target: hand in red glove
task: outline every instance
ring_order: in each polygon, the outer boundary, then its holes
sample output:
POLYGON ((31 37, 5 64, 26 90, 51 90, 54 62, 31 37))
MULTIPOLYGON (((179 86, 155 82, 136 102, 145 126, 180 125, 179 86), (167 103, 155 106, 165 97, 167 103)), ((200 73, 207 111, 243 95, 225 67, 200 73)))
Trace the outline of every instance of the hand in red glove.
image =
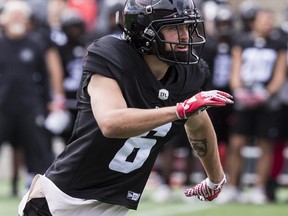
POLYGON ((226 178, 225 175, 223 179, 219 184, 215 184, 213 183, 207 178, 200 183, 193 187, 189 189, 188 189, 184 192, 186 197, 197 196, 198 199, 202 201, 211 201, 215 199, 220 193, 222 189, 222 187, 226 182, 226 178))
POLYGON ((197 114, 205 110, 210 107, 215 106, 224 106, 228 104, 232 104, 234 102, 230 99, 234 98, 231 95, 225 92, 216 90, 213 90, 209 91, 203 91, 197 94, 181 103, 177 103, 176 112, 177 115, 179 119, 185 119, 190 116, 194 114, 197 114))

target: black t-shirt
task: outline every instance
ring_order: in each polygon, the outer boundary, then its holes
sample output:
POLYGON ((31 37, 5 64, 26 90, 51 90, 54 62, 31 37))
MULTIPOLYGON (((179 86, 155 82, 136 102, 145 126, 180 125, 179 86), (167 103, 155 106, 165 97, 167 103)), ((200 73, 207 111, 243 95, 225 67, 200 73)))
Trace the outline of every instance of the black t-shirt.
POLYGON ((242 34, 235 42, 235 46, 240 46, 242 50, 241 61, 242 59, 241 73, 241 77, 242 81, 245 86, 253 88, 253 86, 260 85, 266 86, 269 83, 273 76, 275 65, 277 61, 278 55, 280 51, 286 51, 287 47, 285 43, 281 38, 280 35, 275 34, 271 34, 265 38, 258 38, 254 36, 250 33, 242 34))
POLYGON ((111 36, 107 36, 96 41, 90 45, 84 64, 82 80, 78 95, 78 113, 70 143, 58 157, 46 173, 47 177, 53 181, 60 189, 70 196, 86 199, 93 199, 112 204, 122 205, 132 209, 136 209, 140 198, 154 163, 161 147, 176 134, 186 121, 176 121, 154 129, 136 137, 117 139, 104 137, 93 115, 89 96, 87 92, 87 86, 92 75, 96 73, 117 80, 129 108, 155 109, 167 106, 171 106, 188 98, 199 92, 204 84, 208 74, 206 70, 197 66, 171 66, 167 75, 161 82, 156 79, 141 56, 125 41, 111 36))
POLYGON ((33 39, 30 35, 18 40, 11 40, 4 36, 0 36, 0 109, 10 109, 15 108, 19 113, 19 107, 29 109, 38 105, 44 105, 50 100, 49 91, 50 93, 49 81, 45 61, 44 59, 45 53, 38 42, 33 39))

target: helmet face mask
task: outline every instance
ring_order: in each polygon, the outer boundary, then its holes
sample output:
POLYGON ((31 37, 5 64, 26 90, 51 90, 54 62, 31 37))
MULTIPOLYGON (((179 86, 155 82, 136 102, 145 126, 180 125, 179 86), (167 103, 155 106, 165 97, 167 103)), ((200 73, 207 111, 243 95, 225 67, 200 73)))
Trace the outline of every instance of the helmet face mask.
POLYGON ((157 47, 156 52, 157 56, 162 60, 166 61, 170 63, 185 64, 194 64, 198 63, 202 50, 204 44, 206 40, 204 36, 204 29, 198 27, 198 23, 194 23, 184 24, 172 24, 162 25, 159 29, 157 33, 155 47, 157 47), (174 30, 176 36, 176 40, 170 40, 165 38, 164 34, 160 33, 166 28, 174 30), (181 37, 181 31, 187 31, 187 37, 181 37))
POLYGON ((125 5, 124 14, 124 26, 126 37, 131 43, 137 51, 143 54, 153 54, 159 57, 158 58, 171 64, 194 64, 198 63, 203 47, 206 41, 203 21, 196 8, 192 0, 128 0, 125 5), (165 29, 173 29, 177 38, 177 39, 170 40, 164 37, 163 33, 165 29), (184 27, 186 29, 188 36, 181 38, 181 33, 184 27))

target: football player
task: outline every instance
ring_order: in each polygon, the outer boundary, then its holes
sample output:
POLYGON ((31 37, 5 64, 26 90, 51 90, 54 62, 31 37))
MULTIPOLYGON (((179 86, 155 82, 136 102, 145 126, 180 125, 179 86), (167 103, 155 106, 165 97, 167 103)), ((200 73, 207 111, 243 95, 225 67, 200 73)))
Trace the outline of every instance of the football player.
POLYGON ((273 160, 274 143, 279 139, 280 131, 281 109, 280 102, 278 98, 278 94, 284 83, 287 71, 286 53, 287 49, 286 45, 274 31, 273 12, 269 9, 263 8, 259 8, 251 25, 252 29, 250 33, 243 34, 234 43, 232 49, 232 62, 230 82, 231 90, 235 98, 235 106, 233 106, 233 126, 231 129, 229 140, 229 151, 227 155, 227 172, 229 175, 229 181, 225 189, 217 201, 223 203, 239 201, 255 204, 264 204, 269 201, 264 189, 271 171, 271 167, 273 160), (242 171, 245 161, 241 153, 244 147, 253 144, 259 148, 261 153, 256 161, 255 168, 255 172, 257 177, 253 183, 249 194, 242 190, 242 171))
POLYGON ((19 174, 18 170, 22 162, 21 157, 24 152, 24 164, 27 172, 25 179, 25 188, 30 186, 31 181, 37 173, 44 173, 54 160, 54 155, 52 149, 52 143, 51 136, 43 126, 42 121, 49 111, 49 104, 51 103, 49 82, 50 77, 46 67, 45 53, 42 48, 43 43, 29 34, 30 26, 30 18, 32 11, 29 5, 24 1, 9 1, 3 5, 3 7, 0 18, 1 26, 3 29, 3 34, 0 38, 0 135, 0 147, 3 142, 8 142, 13 148, 13 167, 12 190, 13 195, 16 196, 18 192, 18 184, 19 174))
POLYGON ((217 197, 226 179, 220 163, 215 132, 205 109, 209 107, 218 107, 233 103, 232 98, 229 94, 217 90, 207 91, 201 91, 208 76, 208 70, 200 59, 201 50, 205 42, 203 21, 192 0, 126 0, 124 11, 124 37, 106 36, 96 41, 89 46, 83 69, 82 81, 78 93, 78 114, 70 142, 62 153, 58 157, 44 175, 39 175, 35 178, 29 192, 24 196, 19 206, 19 215, 88 216, 102 216, 127 215, 129 209, 136 209, 146 183, 159 151, 163 145, 174 137, 181 127, 185 127, 188 138, 195 153, 199 158, 207 174, 207 178, 195 186, 185 191, 187 197, 196 196, 200 199, 210 201, 217 197))

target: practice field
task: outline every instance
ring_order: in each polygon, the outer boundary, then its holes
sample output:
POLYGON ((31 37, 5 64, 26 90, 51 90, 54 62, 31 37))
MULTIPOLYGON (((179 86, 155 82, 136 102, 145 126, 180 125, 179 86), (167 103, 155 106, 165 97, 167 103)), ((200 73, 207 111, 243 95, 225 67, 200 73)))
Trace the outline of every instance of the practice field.
POLYGON ((197 216, 258 216, 287 216, 288 212, 288 203, 270 204, 260 206, 244 204, 238 204, 236 203, 232 204, 218 205, 210 203, 183 203, 173 203, 157 204, 150 202, 142 202, 138 210, 129 214, 129 216, 197 216))
MULTIPOLYGON (((278 193, 280 200, 277 204, 255 205, 242 204, 234 203, 232 204, 218 205, 214 203, 207 203, 198 201, 194 199, 188 199, 185 201, 181 198, 182 194, 182 190, 178 190, 176 191, 178 198, 176 200, 163 203, 156 203, 152 202, 149 198, 152 192, 153 191, 146 191, 137 211, 131 211, 128 216, 197 216, 265 216, 288 216, 288 189, 280 189, 278 193)), ((13 198, 9 197, 9 188, 7 182, 0 181, 0 216, 17 216, 17 207, 20 200, 19 198, 13 198)))
POLYGON ((131 211, 128 216, 288 216, 288 189, 286 188, 278 191, 277 195, 279 199, 279 202, 274 204, 259 205, 243 204, 235 203, 227 204, 223 205, 215 204, 215 202, 202 202, 194 198, 187 198, 182 194, 184 190, 177 189, 176 192, 177 199, 175 200, 163 203, 155 203, 149 199, 149 195, 153 192, 146 189, 144 198, 140 204, 137 211, 131 211))

